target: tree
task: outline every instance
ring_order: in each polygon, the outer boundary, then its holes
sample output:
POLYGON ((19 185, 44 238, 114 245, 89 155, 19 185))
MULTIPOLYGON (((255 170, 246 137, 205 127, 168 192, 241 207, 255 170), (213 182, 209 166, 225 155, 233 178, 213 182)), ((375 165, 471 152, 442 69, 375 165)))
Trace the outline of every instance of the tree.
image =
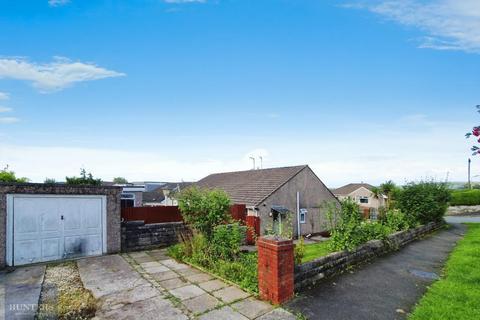
POLYGON ((80 177, 74 177, 76 176, 70 177, 66 177, 66 184, 71 185, 84 185, 99 186, 103 183, 101 179, 97 179, 93 177, 92 173, 87 174, 85 169, 83 167, 80 171, 80 177))
POLYGON ((17 177, 16 176, 14 171, 9 171, 9 169, 8 164, 5 168, 0 171, 0 182, 19 183, 25 183, 29 181, 29 179, 24 177, 21 178, 17 177))
MULTIPOLYGON (((469 138, 473 136, 478 140, 476 142, 480 143, 480 126, 477 126, 473 127, 471 132, 466 133, 466 138, 469 138)), ((474 156, 480 154, 480 147, 474 145, 471 147, 472 155, 474 156)), ((479 112, 480 114, 480 105, 478 105, 476 106, 477 112, 479 112)))
POLYGON ((186 223, 190 224, 195 229, 200 232, 209 240, 212 238, 213 232, 215 227, 222 224, 230 219, 229 211, 231 203, 228 194, 222 190, 218 189, 211 190, 194 187, 190 187, 183 190, 177 195, 177 197, 179 208, 186 223))
POLYGON ((52 178, 46 178, 44 181, 45 184, 55 184, 56 182, 56 180, 52 178))
POLYGON ((128 182, 128 180, 126 178, 122 177, 116 177, 114 178, 113 179, 113 183, 118 184, 127 184, 128 182))

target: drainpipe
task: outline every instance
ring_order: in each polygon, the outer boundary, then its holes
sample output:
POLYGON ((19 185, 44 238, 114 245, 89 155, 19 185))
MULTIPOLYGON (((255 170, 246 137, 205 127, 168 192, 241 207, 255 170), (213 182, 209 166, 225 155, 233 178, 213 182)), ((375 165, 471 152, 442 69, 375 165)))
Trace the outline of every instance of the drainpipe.
POLYGON ((297 218, 297 237, 299 240, 301 236, 300 223, 300 194, 301 193, 297 192, 296 196, 296 200, 297 218))

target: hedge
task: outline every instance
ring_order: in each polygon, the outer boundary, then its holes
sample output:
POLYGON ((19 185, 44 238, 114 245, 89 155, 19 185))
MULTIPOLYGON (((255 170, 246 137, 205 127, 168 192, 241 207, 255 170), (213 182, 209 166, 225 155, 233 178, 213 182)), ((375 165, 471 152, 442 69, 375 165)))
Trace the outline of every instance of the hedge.
POLYGON ((454 206, 467 205, 480 205, 480 190, 478 189, 475 189, 471 190, 456 190, 452 192, 451 198, 450 205, 454 206))

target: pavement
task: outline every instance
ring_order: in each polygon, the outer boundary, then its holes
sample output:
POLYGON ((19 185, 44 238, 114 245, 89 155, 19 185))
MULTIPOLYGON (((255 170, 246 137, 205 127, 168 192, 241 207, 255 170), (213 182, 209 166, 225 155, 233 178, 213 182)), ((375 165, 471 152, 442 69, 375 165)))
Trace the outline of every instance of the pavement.
POLYGON ((96 314, 96 319, 165 319, 236 320, 249 320, 253 319, 264 320, 274 319, 279 320, 295 320, 296 316, 281 308, 276 308, 268 303, 257 299, 241 289, 185 264, 179 263, 167 256, 165 249, 137 252, 127 254, 88 258, 78 261, 79 272, 85 287, 91 291, 95 298, 99 300, 99 308, 96 314))
POLYGON ((422 240, 413 242, 400 250, 375 260, 371 263, 362 266, 342 275, 323 281, 314 287, 302 292, 286 305, 291 310, 302 313, 307 319, 338 320, 346 320, 405 319, 425 292, 428 286, 440 276, 443 265, 459 239, 463 237, 466 227, 460 224, 452 224, 449 229, 438 231, 422 240))
POLYGON ((447 223, 480 223, 480 215, 476 214, 477 215, 458 216, 445 216, 445 221, 446 219, 447 223))
POLYGON ((0 273, 0 319, 12 320, 17 319, 27 320, 34 319, 36 313, 45 271, 45 265, 32 266, 2 271, 0 273))

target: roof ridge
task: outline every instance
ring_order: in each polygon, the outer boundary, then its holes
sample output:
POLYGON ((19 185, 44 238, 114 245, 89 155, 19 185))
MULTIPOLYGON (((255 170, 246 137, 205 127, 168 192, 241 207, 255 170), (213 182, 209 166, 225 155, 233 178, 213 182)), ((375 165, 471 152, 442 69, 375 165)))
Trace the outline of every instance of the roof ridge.
POLYGON ((269 170, 286 169, 300 167, 298 168, 302 167, 303 168, 309 166, 307 165, 297 165, 295 166, 290 166, 276 167, 257 169, 253 169, 236 171, 220 172, 212 173, 207 176, 207 177, 212 175, 223 174, 240 173, 252 171, 265 171, 269 170))

